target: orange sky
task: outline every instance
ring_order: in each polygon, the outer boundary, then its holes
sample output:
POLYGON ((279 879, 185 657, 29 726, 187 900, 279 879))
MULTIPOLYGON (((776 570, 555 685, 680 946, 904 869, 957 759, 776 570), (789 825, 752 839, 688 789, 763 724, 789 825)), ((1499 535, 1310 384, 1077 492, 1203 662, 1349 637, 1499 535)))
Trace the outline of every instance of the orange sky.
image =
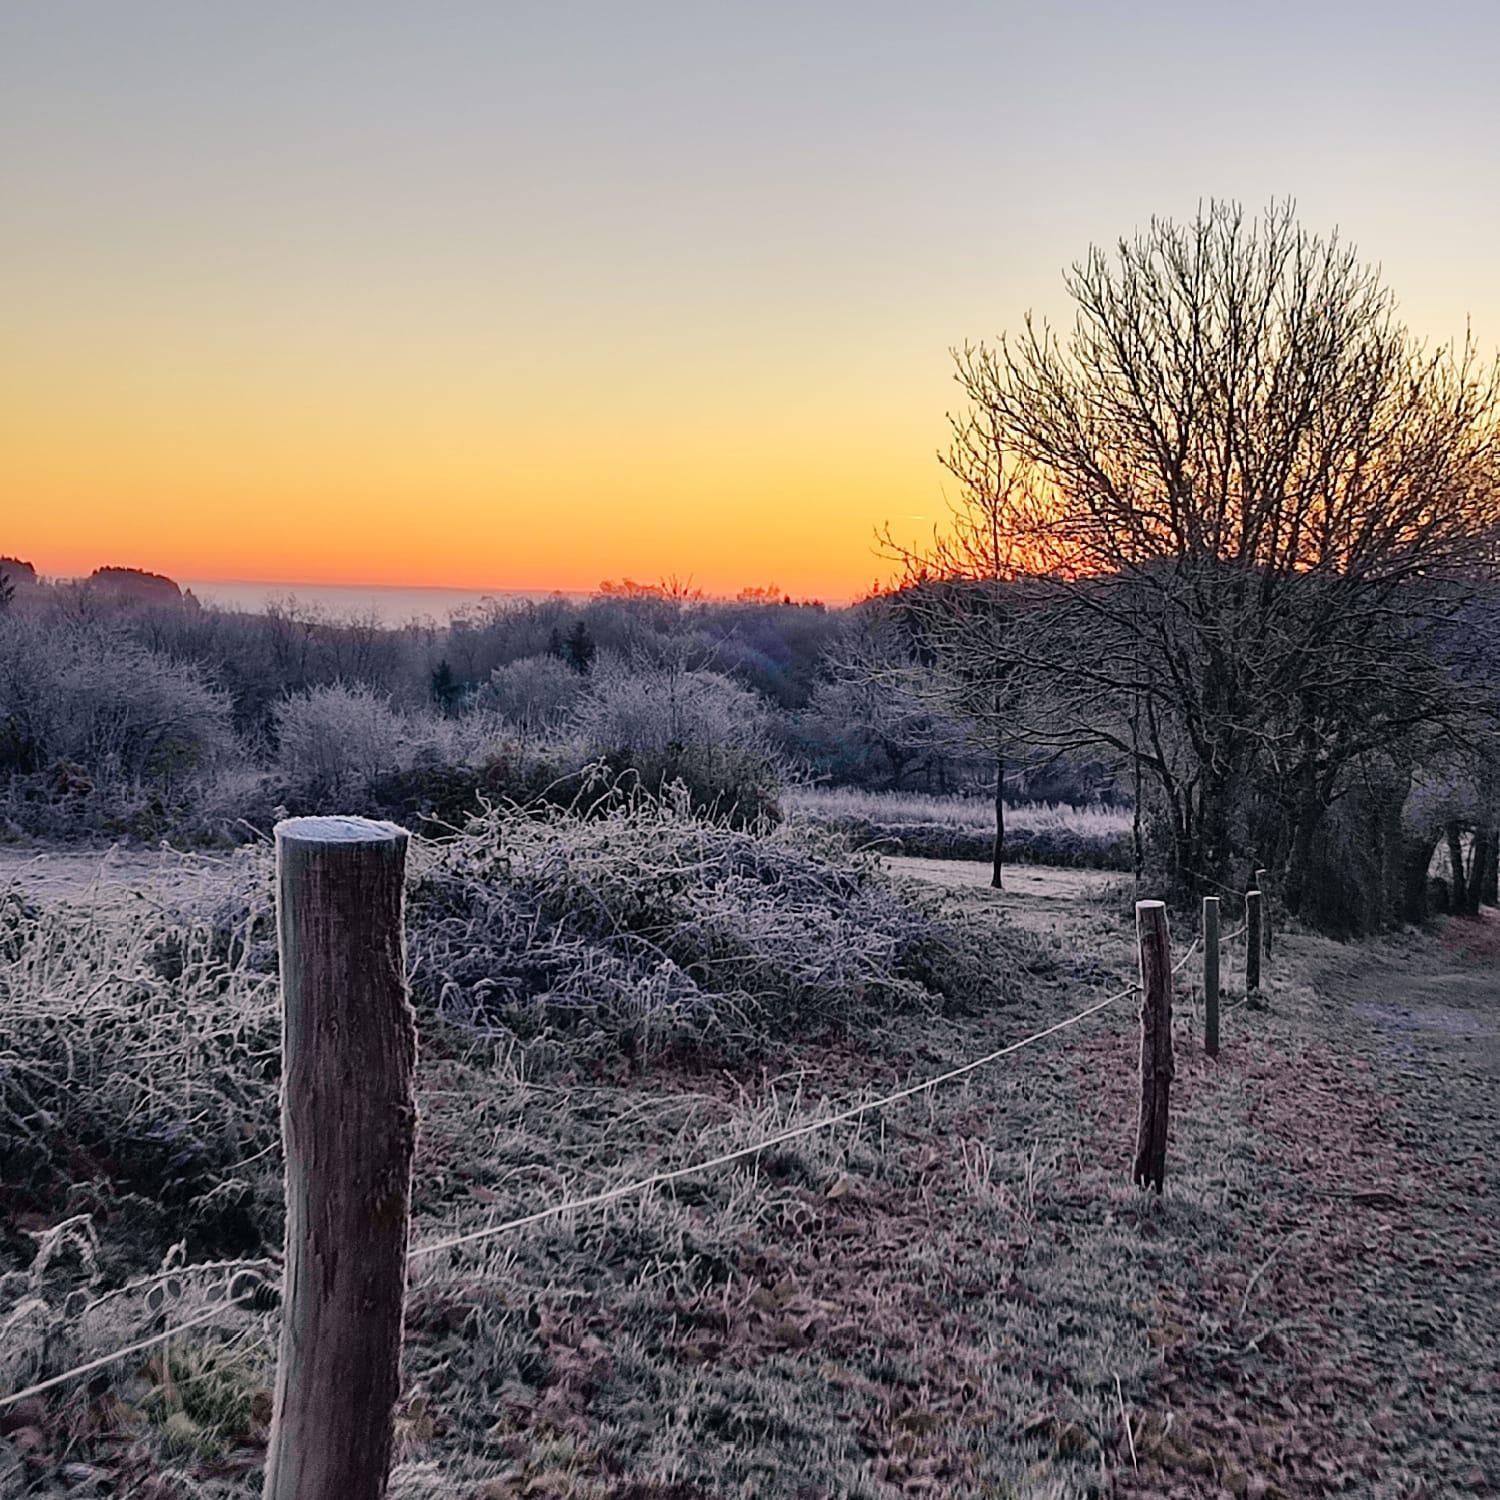
POLYGON ((1062 265, 1156 212, 1190 216, 1201 196, 1296 197, 1311 228, 1339 226, 1384 267, 1410 321, 1426 335, 1500 334, 1500 202, 1491 191, 1497 130, 1488 89, 1500 32, 1487 7, 1433 5, 1414 37, 1378 4, 1270 5, 1218 17, 1181 5, 536 6, 324 7, 159 0, 139 8, 83 1, 64 7, 6 7, 0 30, 0 547, 57 576, 116 562, 192 577, 584 590, 609 577, 687 576, 714 593, 772 581, 797 594, 850 597, 885 570, 872 539, 882 521, 915 536, 940 515, 949 345, 1016 326, 1028 306, 1059 314, 1062 265))

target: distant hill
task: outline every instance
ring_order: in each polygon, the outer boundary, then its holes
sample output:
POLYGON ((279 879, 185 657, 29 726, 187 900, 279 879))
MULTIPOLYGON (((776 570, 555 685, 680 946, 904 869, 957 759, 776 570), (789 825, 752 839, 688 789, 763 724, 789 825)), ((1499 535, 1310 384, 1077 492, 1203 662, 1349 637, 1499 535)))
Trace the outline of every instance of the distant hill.
POLYGON ((182 589, 175 581, 166 576, 132 568, 114 567, 96 568, 86 581, 85 587, 125 600, 144 603, 180 603, 183 599, 182 589))

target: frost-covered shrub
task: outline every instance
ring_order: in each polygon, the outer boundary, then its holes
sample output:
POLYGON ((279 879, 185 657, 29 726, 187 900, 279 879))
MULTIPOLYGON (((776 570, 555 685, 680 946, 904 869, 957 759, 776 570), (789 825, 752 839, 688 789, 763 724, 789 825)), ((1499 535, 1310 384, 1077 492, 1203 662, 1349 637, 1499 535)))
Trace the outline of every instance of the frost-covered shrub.
POLYGON ((978 999, 988 961, 932 909, 896 891, 872 862, 855 860, 786 831, 756 834, 694 812, 683 792, 653 797, 606 781, 584 789, 577 810, 546 805, 490 809, 439 848, 412 885, 408 938, 417 993, 460 1022, 530 1032, 573 1022, 647 1048, 847 1022, 898 1008, 978 999))
POLYGON ((88 622, 41 621, 17 614, 0 625, 0 764, 23 773, 39 772, 58 762, 76 763, 89 777, 168 783, 201 770, 233 747, 228 699, 195 669, 153 652, 108 627, 88 622))
POLYGON ((555 656, 535 654, 493 669, 488 681, 476 696, 475 707, 481 711, 491 710, 518 729, 532 733, 553 728, 560 724, 582 695, 586 686, 586 678, 555 656))
POLYGON ((337 684, 285 700, 276 711, 275 795, 292 812, 341 812, 407 820, 414 827, 460 825, 486 802, 531 799, 552 794, 569 801, 581 777, 582 753, 568 741, 517 736, 516 729, 493 712, 480 709, 453 719, 399 708, 382 695, 360 685, 337 684))
POLYGON ((313 797, 363 792, 376 777, 407 768, 415 759, 418 738, 412 718, 393 706, 388 698, 363 685, 340 683, 316 688, 280 702, 274 713, 277 767, 288 786, 313 797))
POLYGON ((110 1182, 123 1213, 134 1203, 146 1214, 171 1213, 199 1250, 220 1251, 259 1247, 264 1213, 280 1199, 274 1183, 258 1204, 235 1166, 277 1142, 275 1060, 279 1026, 268 871, 259 852, 248 855, 219 909, 203 916, 175 910, 167 885, 148 895, 95 893, 83 905, 28 901, 16 885, 0 886, 0 1013, 7 1018, 0 1053, 0 1176, 17 1200, 60 1205, 71 1181, 110 1182))
POLYGON ((214 772, 235 750, 229 699, 195 667, 166 658, 100 622, 8 614, 0 619, 0 787, 11 822, 41 833, 157 831, 179 809, 195 801, 214 772))
POLYGON ((771 743, 768 709, 756 694, 720 674, 705 670, 642 670, 608 662, 595 670, 590 690, 580 704, 574 721, 587 756, 605 761, 617 774, 632 774, 647 791, 660 792, 678 782, 685 787, 694 807, 714 809, 741 824, 776 812, 776 798, 782 778, 771 743))

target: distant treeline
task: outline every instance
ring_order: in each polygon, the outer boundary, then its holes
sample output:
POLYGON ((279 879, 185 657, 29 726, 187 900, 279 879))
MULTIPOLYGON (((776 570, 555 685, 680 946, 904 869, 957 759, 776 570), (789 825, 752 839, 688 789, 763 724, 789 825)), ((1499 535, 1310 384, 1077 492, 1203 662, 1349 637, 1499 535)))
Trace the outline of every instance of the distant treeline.
MULTIPOLYGON (((940 793, 993 786, 992 759, 966 733, 869 674, 870 605, 833 608, 761 590, 727 601, 676 586, 609 585, 589 599, 496 600, 440 623, 341 617, 289 599, 252 614, 203 605, 165 578, 103 570, 85 582, 46 584, 15 565, 0 564, 7 586, 0 608, 0 793, 11 832, 229 838, 263 830, 279 812, 336 807, 459 820, 483 798, 571 797, 589 764, 637 777, 652 790, 680 781, 694 801, 741 819, 779 816, 779 790, 791 781, 940 793)), ((1101 767, 1050 766, 1023 795, 1083 801, 1112 786, 1101 767)))

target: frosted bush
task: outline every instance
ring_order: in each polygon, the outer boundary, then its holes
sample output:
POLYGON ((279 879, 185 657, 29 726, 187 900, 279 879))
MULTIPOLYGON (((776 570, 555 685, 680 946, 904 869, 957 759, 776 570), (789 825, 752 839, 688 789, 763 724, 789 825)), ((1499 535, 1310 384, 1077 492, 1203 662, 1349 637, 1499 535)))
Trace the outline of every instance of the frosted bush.
POLYGON ((362 685, 336 684, 316 688, 284 701, 276 707, 274 722, 278 768, 288 785, 308 795, 337 795, 362 791, 380 776, 408 768, 416 759, 422 739, 416 724, 385 697, 362 685))
POLYGON ((616 1035, 643 1049, 839 1023, 908 1006, 927 1007, 980 997, 986 961, 933 908, 895 891, 875 867, 786 832, 750 833, 692 811, 681 789, 654 796, 603 775, 581 792, 577 807, 492 807, 434 850, 412 887, 410 941, 416 991, 456 1021, 534 1033, 563 1023, 616 1035))
POLYGON ((773 811, 781 777, 770 739, 768 709, 760 696, 716 672, 668 667, 652 670, 607 663, 596 669, 589 694, 582 700, 574 720, 587 755, 604 761, 617 772, 634 774, 644 788, 655 793, 680 782, 696 807, 713 807, 744 822, 773 811))
POLYGON ((537 732, 560 724, 585 691, 586 678, 553 655, 533 655, 496 668, 476 697, 476 708, 497 712, 507 723, 527 732, 537 732))
POLYGON ((235 746, 228 696, 208 682, 199 669, 154 652, 100 622, 7 615, 0 623, 0 769, 23 775, 62 774, 79 790, 112 784, 149 785, 167 791, 177 790, 229 755, 235 746))

